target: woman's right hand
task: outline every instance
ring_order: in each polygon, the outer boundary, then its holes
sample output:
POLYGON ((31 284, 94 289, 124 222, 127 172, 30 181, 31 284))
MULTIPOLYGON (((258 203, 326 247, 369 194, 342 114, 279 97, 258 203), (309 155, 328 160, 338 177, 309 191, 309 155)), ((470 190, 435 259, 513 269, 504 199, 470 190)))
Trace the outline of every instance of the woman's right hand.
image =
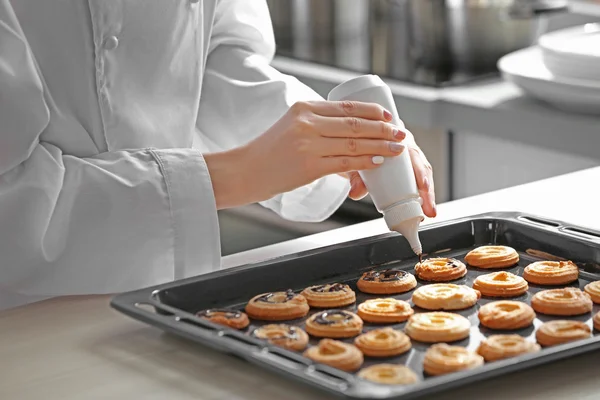
POLYGON ((284 116, 263 134, 244 146, 233 151, 227 165, 207 155, 206 159, 210 170, 218 208, 225 208, 265 200, 278 194, 292 190, 330 174, 377 168, 383 161, 383 157, 399 155, 405 148, 400 142, 407 136, 400 128, 391 124, 392 115, 378 104, 347 101, 336 102, 319 101, 315 102, 299 102, 293 105, 284 116), (213 171, 221 171, 230 178, 221 183, 213 171), (225 173, 230 168, 234 169, 225 173))

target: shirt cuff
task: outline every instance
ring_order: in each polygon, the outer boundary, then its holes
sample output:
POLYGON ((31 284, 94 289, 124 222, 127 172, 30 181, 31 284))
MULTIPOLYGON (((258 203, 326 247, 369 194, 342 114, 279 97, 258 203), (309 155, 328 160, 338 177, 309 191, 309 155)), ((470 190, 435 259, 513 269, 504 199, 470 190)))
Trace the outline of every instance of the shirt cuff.
POLYGON ((272 210, 282 217, 290 221, 305 222, 320 222, 325 220, 331 216, 341 205, 346 199, 350 190, 350 185, 349 180, 338 175, 329 175, 300 188, 281 194, 259 204, 265 207, 272 210))
POLYGON ((216 203, 208 168, 200 151, 193 149, 174 149, 162 150, 152 149, 151 152, 159 165, 164 178, 169 198, 171 217, 174 233, 174 279, 180 279, 213 271, 220 269, 220 239, 216 203))

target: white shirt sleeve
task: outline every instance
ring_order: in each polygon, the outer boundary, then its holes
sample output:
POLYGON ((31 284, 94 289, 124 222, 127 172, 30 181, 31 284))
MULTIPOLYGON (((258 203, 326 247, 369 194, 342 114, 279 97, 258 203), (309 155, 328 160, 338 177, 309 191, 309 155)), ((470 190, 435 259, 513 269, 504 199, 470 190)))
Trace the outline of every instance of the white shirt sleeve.
MULTIPOLYGON (((249 141, 264 132, 284 114, 296 101, 323 100, 318 94, 293 77, 280 73, 270 66, 275 49, 272 26, 266 2, 261 0, 220 0, 216 12, 204 78, 197 127, 218 150, 229 149, 249 141)), ((329 217, 347 197, 350 186, 347 180, 337 175, 332 175, 290 192, 281 194, 261 204, 289 220, 302 221, 321 221, 329 217)))
POLYGON ((215 201, 207 168, 199 151, 192 149, 158 150, 150 149, 110 152, 87 158, 82 158, 63 153, 60 148, 44 139, 44 131, 50 122, 48 93, 8 0, 0 0, 0 292, 9 292, 34 296, 49 296, 71 294, 113 293, 147 286, 218 269, 220 261, 218 226, 215 201))

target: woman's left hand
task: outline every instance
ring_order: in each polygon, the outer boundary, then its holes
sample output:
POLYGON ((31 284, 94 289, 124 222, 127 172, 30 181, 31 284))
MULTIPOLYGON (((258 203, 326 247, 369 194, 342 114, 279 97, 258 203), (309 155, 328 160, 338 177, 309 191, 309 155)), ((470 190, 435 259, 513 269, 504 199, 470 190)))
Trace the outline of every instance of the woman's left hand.
MULTIPOLYGON (((419 192, 420 195, 423 200, 423 211, 427 217, 434 218, 437 214, 435 200, 434 184, 432 167, 424 154, 420 148, 416 143, 413 135, 409 131, 405 129, 407 135, 403 142, 408 148, 412 163, 419 192)), ((344 175, 350 180, 351 188, 349 197, 354 200, 359 200, 365 197, 369 193, 358 172, 354 171, 344 175)))

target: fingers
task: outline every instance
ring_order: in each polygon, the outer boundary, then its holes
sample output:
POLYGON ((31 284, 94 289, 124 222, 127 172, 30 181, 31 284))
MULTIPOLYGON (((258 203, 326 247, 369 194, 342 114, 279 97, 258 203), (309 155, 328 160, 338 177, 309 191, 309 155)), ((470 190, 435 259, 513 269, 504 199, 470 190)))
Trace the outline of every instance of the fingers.
POLYGON ((321 176, 332 174, 355 171, 373 169, 384 163, 384 157, 380 156, 364 156, 350 156, 328 157, 324 157, 316 161, 316 168, 321 176))
POLYGON ((419 148, 410 147, 409 150, 417 184, 420 196, 423 200, 423 211, 427 216, 432 218, 437 215, 435 200, 435 194, 432 168, 425 156, 419 148))
POLYGON ((388 122, 392 120, 392 114, 381 106, 375 103, 369 103, 353 101, 316 101, 314 102, 303 102, 300 107, 304 106, 309 108, 309 110, 318 115, 330 117, 355 117, 372 120, 383 121, 387 121, 388 122))
POLYGON ((332 139, 334 138, 322 138, 314 142, 314 151, 319 155, 324 157, 339 156, 357 156, 366 155, 391 157, 401 154, 405 147, 402 143, 379 140, 344 138, 332 139))
POLYGON ((356 117, 349 117, 335 118, 316 115, 312 117, 312 123, 316 130, 321 136, 334 138, 347 137, 369 139, 381 139, 395 141, 402 141, 408 135, 403 130, 389 123, 382 121, 374 121, 367 119, 356 117))
POLYGON ((368 193, 368 191, 358 172, 354 171, 348 173, 349 178, 351 186, 349 197, 354 200, 359 200, 365 197, 368 193))

